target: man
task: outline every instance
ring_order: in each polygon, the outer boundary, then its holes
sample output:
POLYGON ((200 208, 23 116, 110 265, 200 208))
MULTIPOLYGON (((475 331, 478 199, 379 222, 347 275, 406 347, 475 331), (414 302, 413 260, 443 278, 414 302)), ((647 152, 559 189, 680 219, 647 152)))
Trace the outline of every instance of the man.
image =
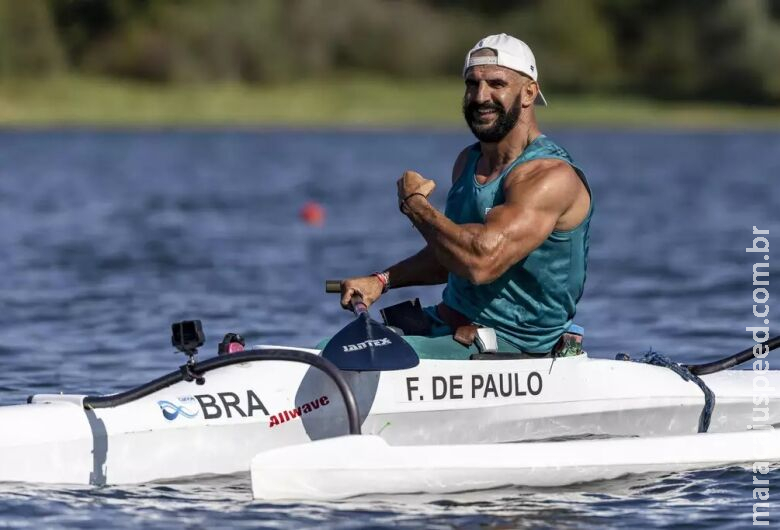
POLYGON ((461 359, 476 351, 473 343, 475 326, 495 328, 500 351, 545 355, 561 352, 562 337, 570 326, 584 285, 588 247, 588 230, 592 211, 590 191, 584 175, 565 151, 539 132, 533 106, 547 104, 539 88, 535 59, 528 45, 504 33, 483 38, 467 54, 463 73, 465 80, 463 114, 478 143, 465 148, 456 159, 444 215, 427 201, 436 184, 413 171, 406 171, 397 183, 399 206, 427 242, 425 248, 381 273, 342 281, 342 306, 347 307, 353 294, 360 294, 369 306, 389 288, 447 283, 441 305, 424 309, 429 329, 424 335, 405 337, 421 357, 461 359))

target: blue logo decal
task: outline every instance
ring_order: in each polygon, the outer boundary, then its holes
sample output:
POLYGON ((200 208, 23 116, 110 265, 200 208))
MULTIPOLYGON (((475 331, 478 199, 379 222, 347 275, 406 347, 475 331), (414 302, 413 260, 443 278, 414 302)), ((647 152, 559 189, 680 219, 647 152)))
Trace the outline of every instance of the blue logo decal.
POLYGON ((176 419, 180 415, 181 415, 187 418, 195 418, 198 414, 198 409, 193 412, 183 405, 177 405, 169 401, 161 400, 163 401, 157 401, 163 415, 167 420, 172 421, 176 419))

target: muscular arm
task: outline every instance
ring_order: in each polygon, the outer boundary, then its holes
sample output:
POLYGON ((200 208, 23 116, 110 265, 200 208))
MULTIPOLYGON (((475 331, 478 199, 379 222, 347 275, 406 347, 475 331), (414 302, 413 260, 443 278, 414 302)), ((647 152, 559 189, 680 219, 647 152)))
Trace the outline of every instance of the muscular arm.
MULTIPOLYGON (((388 269, 390 286, 392 288, 420 285, 430 285, 446 283, 449 270, 440 261, 437 253, 429 244, 415 255, 411 256, 392 266, 388 269)), ((383 285, 374 275, 345 279, 341 285, 341 305, 345 308, 350 308, 352 295, 360 294, 365 304, 370 305, 382 296, 383 285)), ((462 169, 466 156, 467 148, 457 158, 453 172, 453 181, 462 169)), ((425 196, 432 191, 435 185, 431 182, 425 192, 425 196)))
MULTIPOLYGON (((441 264, 434 250, 429 244, 418 253, 405 259, 389 268, 391 283, 392 288, 420 285, 434 285, 446 283, 449 270, 441 264)), ((460 152, 453 167, 452 176, 453 183, 463 170, 469 148, 467 147, 460 152)))
POLYGON ((542 162, 521 175, 511 175, 504 189, 506 200, 504 204, 492 208, 486 217, 484 224, 455 224, 429 204, 425 198, 420 196, 411 197, 406 204, 407 214, 415 226, 422 234, 439 263, 446 269, 476 284, 482 284, 494 281, 510 267, 525 257, 545 240, 555 228, 559 219, 573 204, 579 191, 578 178, 567 164, 542 162))

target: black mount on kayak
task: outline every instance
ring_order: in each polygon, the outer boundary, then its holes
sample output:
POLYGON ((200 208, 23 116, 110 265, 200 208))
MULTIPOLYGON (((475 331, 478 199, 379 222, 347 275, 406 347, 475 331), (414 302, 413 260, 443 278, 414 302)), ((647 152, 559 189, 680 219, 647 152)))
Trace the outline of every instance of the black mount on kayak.
POLYGON ((172 336, 171 341, 173 346, 188 357, 186 364, 180 367, 181 372, 185 381, 194 381, 199 385, 205 384, 205 378, 201 375, 195 373, 194 368, 196 364, 195 357, 197 354, 197 349, 205 343, 205 337, 200 320, 188 320, 172 324, 172 336))

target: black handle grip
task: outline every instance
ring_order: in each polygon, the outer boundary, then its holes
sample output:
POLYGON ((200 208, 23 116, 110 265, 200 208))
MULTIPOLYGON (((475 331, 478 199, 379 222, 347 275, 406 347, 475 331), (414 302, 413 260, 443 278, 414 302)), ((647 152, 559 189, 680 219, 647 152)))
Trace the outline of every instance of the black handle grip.
POLYGON ((326 280, 325 285, 325 293, 341 293, 341 280, 326 280))

